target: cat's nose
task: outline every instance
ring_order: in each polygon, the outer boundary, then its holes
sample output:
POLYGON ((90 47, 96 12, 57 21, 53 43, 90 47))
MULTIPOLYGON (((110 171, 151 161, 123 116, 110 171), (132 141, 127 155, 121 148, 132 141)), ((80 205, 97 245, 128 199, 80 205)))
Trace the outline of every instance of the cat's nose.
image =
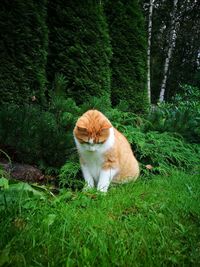
POLYGON ((95 151, 96 147, 95 149, 95 146, 90 146, 90 151, 95 151))
POLYGON ((92 145, 94 144, 94 142, 93 138, 90 138, 88 142, 92 145))

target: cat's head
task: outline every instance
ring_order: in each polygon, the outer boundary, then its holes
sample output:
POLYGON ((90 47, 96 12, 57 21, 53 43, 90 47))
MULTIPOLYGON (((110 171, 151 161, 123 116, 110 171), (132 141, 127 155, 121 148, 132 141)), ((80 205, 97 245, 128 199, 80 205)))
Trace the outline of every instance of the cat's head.
POLYGON ((108 139, 110 135, 110 129, 112 125, 108 119, 100 112, 96 110, 89 110, 80 117, 77 122, 74 129, 74 135, 76 142, 77 143, 83 148, 88 151, 95 151, 99 150, 108 139))

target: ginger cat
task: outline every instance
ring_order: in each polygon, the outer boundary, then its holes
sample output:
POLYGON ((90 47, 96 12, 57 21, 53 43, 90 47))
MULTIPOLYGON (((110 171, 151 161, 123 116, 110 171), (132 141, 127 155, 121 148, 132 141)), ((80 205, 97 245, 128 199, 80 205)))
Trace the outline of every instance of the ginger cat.
POLYGON ((111 182, 121 183, 133 180, 136 180, 139 175, 139 165, 126 138, 116 129, 112 125, 110 121, 100 112, 96 110, 89 110, 78 119, 73 132, 76 145, 79 153, 82 172, 88 188, 92 188, 97 185, 97 189, 106 193, 111 182))

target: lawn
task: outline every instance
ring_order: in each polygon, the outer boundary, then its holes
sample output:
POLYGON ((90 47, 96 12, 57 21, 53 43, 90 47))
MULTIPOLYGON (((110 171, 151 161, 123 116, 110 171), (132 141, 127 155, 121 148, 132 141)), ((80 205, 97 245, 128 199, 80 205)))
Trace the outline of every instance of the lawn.
POLYGON ((174 171, 171 175, 163 176, 142 177, 136 182, 110 188, 106 196, 96 192, 75 192, 63 190, 56 196, 43 191, 32 191, 26 184, 22 184, 21 191, 11 185, 9 189, 1 189, 0 194, 0 266, 70 266, 134 266, 192 266, 196 267, 200 265, 200 174, 187 174, 182 172, 174 171))

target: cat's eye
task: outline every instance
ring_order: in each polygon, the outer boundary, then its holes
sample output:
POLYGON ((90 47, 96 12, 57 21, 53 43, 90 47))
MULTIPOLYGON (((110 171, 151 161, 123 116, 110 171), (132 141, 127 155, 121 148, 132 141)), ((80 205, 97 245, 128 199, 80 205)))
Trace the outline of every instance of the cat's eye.
POLYGON ((103 144, 105 142, 103 141, 99 141, 98 144, 103 144))

